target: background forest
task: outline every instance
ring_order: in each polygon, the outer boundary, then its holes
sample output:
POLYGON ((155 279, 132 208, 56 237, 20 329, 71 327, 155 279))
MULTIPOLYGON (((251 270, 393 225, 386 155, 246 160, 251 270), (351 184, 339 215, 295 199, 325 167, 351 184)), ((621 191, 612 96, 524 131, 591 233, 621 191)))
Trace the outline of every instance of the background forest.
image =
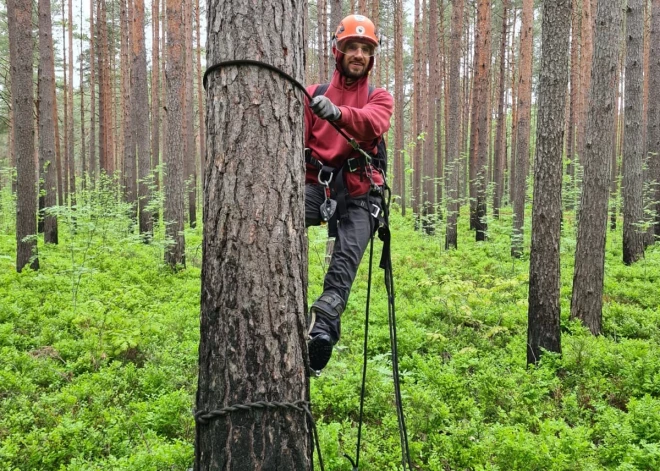
MULTIPOLYGON (((392 206, 392 256, 396 281, 401 385, 414 467, 427 470, 660 470, 660 245, 660 0, 363 0, 319 0, 307 3, 305 82, 328 82, 333 70, 330 39, 336 23, 351 11, 372 17, 384 39, 370 80, 395 96, 395 112, 387 139, 392 206)), ((206 166, 205 67, 206 5, 191 1, 93 0, 89 2, 9 0, 0 4, 0 266, 0 469, 14 470, 187 470, 193 462, 200 316, 202 169, 206 166)), ((343 320, 343 337, 327 370, 310 384, 326 470, 348 470, 356 441, 368 265, 365 257, 343 320)), ((373 290, 362 459, 364 469, 402 469, 393 394, 386 293, 379 279, 373 290)), ((329 246, 324 228, 309 231, 309 300, 319 295, 329 246)))

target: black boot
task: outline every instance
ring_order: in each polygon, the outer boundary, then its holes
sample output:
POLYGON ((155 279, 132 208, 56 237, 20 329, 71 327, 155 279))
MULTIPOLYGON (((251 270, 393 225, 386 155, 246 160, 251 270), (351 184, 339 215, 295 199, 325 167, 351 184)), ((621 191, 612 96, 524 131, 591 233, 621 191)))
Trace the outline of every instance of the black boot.
POLYGON ((314 302, 310 310, 309 332, 308 349, 310 368, 315 371, 320 371, 326 366, 330 359, 332 354, 333 346, 338 342, 340 334, 340 316, 344 309, 344 304, 342 299, 336 293, 329 292, 322 295, 318 300, 314 302))

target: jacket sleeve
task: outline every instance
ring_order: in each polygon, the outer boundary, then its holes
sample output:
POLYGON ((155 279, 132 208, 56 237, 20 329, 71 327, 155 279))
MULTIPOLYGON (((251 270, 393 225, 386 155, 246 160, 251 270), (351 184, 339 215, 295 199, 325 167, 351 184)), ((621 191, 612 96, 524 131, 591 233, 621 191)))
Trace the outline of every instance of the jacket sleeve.
MULTIPOLYGON (((304 143, 305 147, 309 147, 309 142, 311 135, 311 131, 313 127, 314 123, 315 116, 311 109, 309 105, 309 100, 305 95, 304 100, 304 143)), ((306 88, 308 93, 313 96, 314 92, 318 85, 313 85, 306 88)))
POLYGON ((376 88, 370 97, 367 105, 362 108, 357 108, 346 106, 339 106, 342 114, 340 119, 336 123, 338 124, 351 135, 359 141, 371 141, 379 137, 389 130, 390 126, 390 119, 393 113, 393 99, 389 92, 381 88, 376 88))

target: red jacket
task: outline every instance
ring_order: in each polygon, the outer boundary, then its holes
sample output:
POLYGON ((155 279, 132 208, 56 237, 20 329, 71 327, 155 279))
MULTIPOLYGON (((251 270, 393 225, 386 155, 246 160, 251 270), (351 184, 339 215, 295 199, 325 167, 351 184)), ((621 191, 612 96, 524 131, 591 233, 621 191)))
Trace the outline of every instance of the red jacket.
MULTIPOLYGON (((345 77, 336 69, 325 95, 341 110, 341 118, 334 122, 347 134, 355 139, 366 152, 375 153, 378 140, 390 127, 390 121, 393 111, 393 98, 385 89, 376 88, 369 97, 368 75, 349 85, 345 85, 345 77)), ((305 116, 305 146, 311 149, 313 156, 327 166, 337 168, 341 167, 347 159, 360 156, 331 124, 315 115, 311 110, 306 99, 305 116)), ((345 185, 351 196, 358 196, 368 193, 370 186, 370 181, 363 171, 353 172, 344 172, 345 185)), ((318 169, 308 164, 306 172, 306 183, 317 183, 318 169)), ((381 186, 384 182, 382 175, 374 168, 373 175, 374 183, 381 186)), ((306 88, 312 97, 318 85, 312 85, 306 88)))

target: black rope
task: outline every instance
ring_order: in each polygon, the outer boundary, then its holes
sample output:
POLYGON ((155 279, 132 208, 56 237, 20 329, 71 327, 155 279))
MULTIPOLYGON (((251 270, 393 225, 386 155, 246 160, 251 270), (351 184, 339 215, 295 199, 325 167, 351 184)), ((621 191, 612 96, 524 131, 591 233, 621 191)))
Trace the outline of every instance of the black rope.
MULTIPOLYGON (((313 98, 302 84, 289 74, 270 64, 254 60, 243 59, 239 60, 232 60, 219 62, 207 68, 203 77, 203 87, 207 90, 208 75, 224 67, 248 65, 268 69, 278 74, 286 79, 303 92, 310 102, 313 98)), ((327 122, 339 132, 341 136, 345 138, 351 147, 363 155, 370 161, 371 157, 367 152, 362 149, 355 139, 346 134, 336 123, 329 121, 327 122)))
MULTIPOLYGON (((299 400, 292 403, 286 402, 274 402, 260 401, 244 404, 237 404, 210 411, 202 410, 195 412, 194 417, 197 423, 201 425, 207 425, 212 421, 236 412, 247 412, 257 410, 274 410, 278 409, 293 410, 305 413, 311 424, 313 438, 318 455, 320 470, 324 471, 324 466, 321 451, 317 427, 309 406, 309 402, 303 400, 299 400)), ((313 466, 313 456, 312 458, 312 468, 313 466)))

